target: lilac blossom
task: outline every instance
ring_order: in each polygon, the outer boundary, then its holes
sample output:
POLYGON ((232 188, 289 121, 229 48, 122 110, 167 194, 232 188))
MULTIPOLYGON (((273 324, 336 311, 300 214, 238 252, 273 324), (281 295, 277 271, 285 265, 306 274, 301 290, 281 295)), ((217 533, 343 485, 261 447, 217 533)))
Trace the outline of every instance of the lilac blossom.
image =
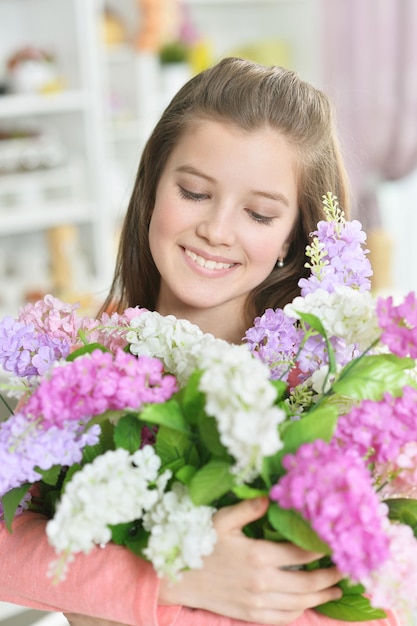
MULTIPOLYGON (((317 334, 307 338, 300 352, 297 363, 300 370, 304 375, 303 380, 310 376, 324 365, 329 364, 328 349, 325 340, 322 336, 317 334)), ((331 346, 334 351, 337 364, 342 367, 352 360, 357 354, 357 350, 355 346, 351 344, 349 345, 341 338, 334 336, 329 339, 331 346)))
POLYGON ((89 417, 99 415, 109 410, 120 410, 127 409, 138 410, 146 403, 164 402, 177 390, 175 377, 164 374, 162 362, 151 357, 135 357, 118 348, 115 355, 97 349, 90 354, 83 355, 71 362, 64 363, 52 369, 49 376, 42 379, 39 385, 22 408, 24 415, 41 418, 43 427, 48 428, 54 425, 62 428, 70 421, 77 421, 89 417))
POLYGON ((262 362, 268 365, 271 371, 271 379, 278 379, 287 380, 289 372, 295 364, 294 360, 298 350, 303 334, 301 329, 297 328, 293 319, 285 315, 282 309, 267 309, 262 316, 255 318, 253 327, 248 330, 245 335, 245 339, 252 353, 260 358, 262 362))
POLYGON ((417 440, 417 389, 407 386, 403 390, 403 395, 399 397, 393 397, 390 393, 385 393, 381 401, 363 400, 359 406, 355 407, 347 414, 339 417, 335 433, 335 437, 341 446, 356 450, 358 454, 372 462, 385 463, 397 457, 402 447, 407 443, 417 440))
POLYGON ((371 476, 363 460, 351 449, 341 450, 336 445, 317 440, 301 446, 295 454, 284 456, 283 464, 287 472, 270 491, 270 498, 286 509, 295 509, 308 521, 319 536, 331 549, 332 559, 341 572, 355 582, 362 580, 380 566, 389 556, 389 543, 384 527, 388 507, 380 503, 372 483, 371 476))
POLYGON ((317 259, 311 258, 312 262, 308 265, 311 269, 311 277, 300 279, 298 284, 301 289, 301 295, 304 296, 315 291, 320 288, 332 293, 339 286, 347 286, 364 291, 370 290, 370 282, 369 278, 372 274, 372 269, 369 260, 366 256, 368 251, 362 247, 367 237, 362 229, 362 225, 356 219, 350 222, 320 221, 314 234, 313 245, 308 249, 320 248, 321 253, 317 259))
POLYGON ((26 377, 42 375, 49 369, 52 363, 68 355, 70 350, 70 343, 63 338, 50 336, 45 333, 39 333, 31 322, 25 323, 6 316, 0 323, 0 364, 5 371, 20 377, 26 377))
POLYGON ((35 468, 47 470, 56 465, 68 466, 81 461, 83 448, 87 445, 97 444, 100 428, 97 424, 85 431, 85 422, 68 421, 60 428, 53 426, 46 430, 39 425, 39 421, 28 417, 20 412, 0 424, 0 454, 1 462, 0 485, 0 497, 11 489, 27 482, 37 482, 42 476, 35 468))

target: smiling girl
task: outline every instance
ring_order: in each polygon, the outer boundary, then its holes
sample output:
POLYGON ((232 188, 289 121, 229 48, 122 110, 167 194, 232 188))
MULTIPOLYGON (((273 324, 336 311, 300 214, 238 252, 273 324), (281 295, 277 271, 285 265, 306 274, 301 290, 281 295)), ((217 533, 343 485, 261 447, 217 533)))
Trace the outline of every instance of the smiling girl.
MULTIPOLYGON (((290 71, 277 67, 268 68, 238 59, 226 59, 187 82, 167 107, 144 149, 124 225, 114 281, 103 309, 139 306, 187 319, 218 337, 238 344, 256 315, 260 315, 269 307, 282 307, 298 294, 298 280, 305 275, 305 248, 318 221, 323 218, 321 197, 331 190, 347 210, 345 173, 336 139, 330 104, 326 96, 290 71)), ((64 611, 75 626, 106 626, 110 621, 140 626, 242 626, 252 624, 327 626, 337 623, 309 609, 340 597, 339 572, 334 568, 307 571, 297 568, 319 557, 288 543, 281 544, 247 538, 241 528, 266 514, 268 499, 258 499, 222 509, 214 516, 218 539, 213 553, 205 559, 202 569, 187 571, 177 583, 158 579, 152 566, 118 545, 77 556, 65 581, 54 588, 46 578, 46 571, 53 554, 45 535, 45 519, 30 512, 17 517, 13 534, 0 530, 0 599, 43 609, 64 611)), ((395 623, 392 617, 374 621, 375 626, 395 623)))

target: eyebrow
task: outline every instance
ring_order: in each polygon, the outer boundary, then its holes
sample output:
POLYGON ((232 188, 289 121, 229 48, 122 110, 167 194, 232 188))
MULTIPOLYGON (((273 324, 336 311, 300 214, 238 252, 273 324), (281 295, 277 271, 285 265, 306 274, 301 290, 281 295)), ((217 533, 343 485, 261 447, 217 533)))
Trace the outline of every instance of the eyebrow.
MULTIPOLYGON (((257 196, 264 197, 268 199, 282 203, 287 206, 289 206, 289 201, 287 197, 283 194, 279 192, 277 193, 270 192, 259 190, 253 190, 250 192, 257 196)), ((210 176, 192 166, 187 165, 183 165, 178 167, 175 171, 180 172, 188 173, 204 179, 212 183, 216 183, 216 180, 210 176)))

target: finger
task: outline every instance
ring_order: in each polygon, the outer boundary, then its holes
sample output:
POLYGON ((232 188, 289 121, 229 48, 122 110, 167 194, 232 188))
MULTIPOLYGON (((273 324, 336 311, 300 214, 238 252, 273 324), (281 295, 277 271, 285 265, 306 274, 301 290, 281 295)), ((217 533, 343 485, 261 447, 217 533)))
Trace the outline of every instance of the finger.
POLYGON ((261 497, 242 501, 237 504, 220 509, 216 514, 214 518, 215 529, 219 532, 225 532, 237 530, 241 530, 245 525, 258 519, 266 513, 269 505, 269 499, 261 497))
POLYGON ((298 566, 307 564, 315 561, 323 557, 325 554, 305 550, 305 549, 288 542, 281 542, 277 543, 274 543, 274 548, 270 547, 275 550, 277 561, 277 566, 283 568, 290 568, 293 566, 298 566))
POLYGON ((318 569, 311 572, 305 571, 290 571, 280 572, 281 587, 285 578, 284 588, 293 589, 295 594, 299 593, 304 594, 313 593, 332 590, 331 593, 339 594, 340 588, 334 586, 343 578, 335 566, 330 568, 318 569))

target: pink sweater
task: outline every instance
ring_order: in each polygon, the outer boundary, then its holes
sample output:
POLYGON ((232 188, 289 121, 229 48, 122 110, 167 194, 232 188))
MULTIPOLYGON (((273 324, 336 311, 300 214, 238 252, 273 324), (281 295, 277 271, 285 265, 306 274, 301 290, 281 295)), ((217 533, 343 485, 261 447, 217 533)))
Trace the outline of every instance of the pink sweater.
MULTIPOLYGON (((46 538, 44 517, 30 512, 16 518, 12 535, 0 524, 0 600, 47 611, 69 612, 95 616, 134 626, 255 626, 247 622, 235 620, 202 610, 195 610, 177 606, 157 606, 158 580, 151 565, 135 556, 123 547, 110 544, 104 549, 97 548, 87 555, 78 555, 70 567, 65 581, 54 586, 47 576, 48 565, 55 555, 46 538)), ((307 611, 292 626, 352 626, 352 623, 331 620, 313 611, 307 611)), ((369 622, 369 626, 399 626, 394 617, 390 615, 388 619, 369 622)))

